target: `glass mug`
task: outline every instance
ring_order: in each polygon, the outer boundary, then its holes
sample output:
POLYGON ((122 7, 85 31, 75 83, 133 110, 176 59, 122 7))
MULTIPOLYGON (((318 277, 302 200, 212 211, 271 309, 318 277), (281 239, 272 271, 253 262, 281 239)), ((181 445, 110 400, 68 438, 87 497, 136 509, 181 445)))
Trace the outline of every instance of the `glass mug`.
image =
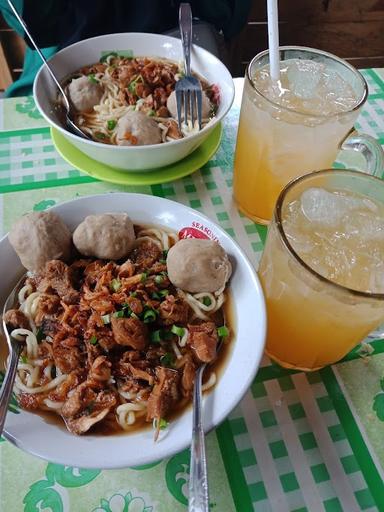
POLYGON ((342 170, 325 170, 307 174, 292 181, 283 189, 276 204, 273 219, 268 228, 268 233, 258 272, 265 295, 268 319, 266 353, 281 366, 308 371, 315 370, 339 360, 382 323, 384 319, 384 181, 358 171, 342 170), (325 202, 319 210, 320 197, 325 191, 357 194, 358 202, 352 198, 351 210, 339 209, 325 202), (357 283, 369 283, 374 292, 363 291, 357 283), (310 216, 308 221, 308 208, 312 208, 310 216), (372 200, 378 205, 376 212, 372 200), (349 258, 345 264, 344 253, 349 258), (330 272, 324 272, 328 264, 330 272))
MULTIPOLYGON (((314 115, 311 111, 311 99, 305 100, 307 108, 303 110, 302 105, 283 107, 268 98, 269 92, 261 92, 252 80, 256 72, 269 65, 269 54, 267 49, 253 58, 246 71, 235 154, 234 167, 234 199, 241 211, 256 222, 263 224, 269 223, 279 193, 290 180, 307 172, 331 167, 340 149, 353 149, 361 152, 366 159, 366 172, 380 177, 383 170, 384 157, 381 147, 372 137, 354 132, 353 126, 368 94, 367 85, 362 75, 348 63, 333 55, 319 50, 301 47, 280 47, 281 68, 287 60, 311 61, 325 66, 326 72, 337 73, 353 90, 355 99, 347 110, 337 112, 314 115)), ((300 73, 292 82, 294 87, 300 86, 300 73)), ((335 88, 337 81, 331 80, 328 87, 335 88)))

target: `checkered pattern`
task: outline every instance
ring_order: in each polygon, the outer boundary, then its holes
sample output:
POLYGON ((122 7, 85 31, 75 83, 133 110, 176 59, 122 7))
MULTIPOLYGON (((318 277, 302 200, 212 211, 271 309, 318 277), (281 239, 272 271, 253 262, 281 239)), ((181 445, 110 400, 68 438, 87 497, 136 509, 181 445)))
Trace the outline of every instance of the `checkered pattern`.
POLYGON ((362 510, 376 510, 374 502, 342 426, 334 409, 332 398, 328 395, 319 373, 313 373, 305 377, 305 387, 289 375, 274 379, 262 381, 255 380, 248 395, 245 400, 248 408, 252 404, 252 414, 257 417, 248 422, 244 413, 244 402, 233 411, 228 419, 236 447, 239 460, 255 510, 264 512, 276 510, 270 501, 280 495, 285 497, 290 512, 320 510, 326 510, 330 512, 349 511, 340 494, 333 484, 329 467, 331 463, 327 447, 332 447, 344 477, 345 494, 355 500, 355 506, 359 506, 362 510), (322 426, 314 433, 310 418, 312 407, 316 408, 321 418, 322 426), (302 402, 297 387, 305 391, 306 403, 302 402), (268 468, 268 480, 266 480, 265 464, 273 465, 268 468), (299 485, 304 479, 307 484, 305 489, 299 485))
POLYGON ((57 180, 62 181, 69 181, 76 184, 78 178, 83 178, 83 173, 71 167, 56 151, 52 143, 50 136, 49 128, 44 127, 32 130, 33 134, 27 131, 22 132, 18 131, 12 132, 0 132, 0 191, 5 192, 12 190, 31 188, 37 186, 49 186, 50 183, 57 180))
MULTIPOLYGON (((323 510, 330 512, 363 510, 369 512, 384 510, 384 501, 370 476, 375 468, 374 454, 364 439, 350 433, 361 428, 358 415, 344 398, 342 410, 339 404, 342 397, 331 383, 332 371, 307 374, 290 372, 273 365, 268 358, 264 357, 258 374, 249 391, 239 405, 216 431, 217 441, 236 508, 240 512, 315 512, 323 510), (368 458, 363 455, 362 447, 367 450, 368 458)), ((266 236, 266 228, 252 222, 237 210, 232 201, 232 170, 238 110, 232 109, 225 121, 222 141, 219 150, 202 169, 184 178, 167 184, 148 187, 121 187, 98 182, 74 169, 57 154, 49 136, 49 131, 29 98, 0 102, 0 171, 0 192, 9 192, 0 196, 0 229, 6 230, 18 215, 28 210, 40 209, 75 196, 119 190, 132 190, 172 199, 203 212, 220 225, 239 243, 256 268, 266 236), (5 126, 10 109, 28 126, 14 124, 5 126), (5 115, 1 122, 1 111, 5 115), (48 194, 47 187, 52 187, 48 194)), ((384 83, 382 74, 370 69, 363 72, 369 86, 370 96, 358 121, 357 129, 377 138, 384 144, 384 83)), ((148 481, 162 482, 164 478, 161 466, 148 471, 148 481)), ((354 155, 343 155, 337 167, 355 166, 354 155)), ((128 479, 133 486, 138 486, 134 473, 130 472, 128 479)), ((218 455, 212 446, 208 452, 209 461, 218 455)), ((101 483, 108 481, 109 476, 101 474, 98 478, 101 483)), ((7 443, 1 443, 0 453, 7 453, 7 443)), ((231 504, 226 509, 222 507, 219 512, 234 512, 231 504)), ((378 341, 374 347, 382 352, 378 341)), ((25 481, 24 488, 34 483, 25 481)), ((184 509, 175 504, 175 511, 184 509)))

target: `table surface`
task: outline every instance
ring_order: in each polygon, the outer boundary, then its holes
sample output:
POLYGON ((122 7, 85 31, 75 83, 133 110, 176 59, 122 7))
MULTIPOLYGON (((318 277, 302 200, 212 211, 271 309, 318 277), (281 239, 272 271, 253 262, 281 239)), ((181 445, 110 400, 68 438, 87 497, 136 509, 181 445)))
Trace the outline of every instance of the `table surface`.
MULTIPOLYGON (((371 341, 374 353, 365 358, 357 349, 339 363, 310 374, 283 370, 265 358, 251 387, 240 403, 222 424, 207 436, 211 510, 219 512, 250 511, 297 512, 384 511, 384 341, 371 341)), ((41 210, 75 197, 116 191, 139 192, 173 199, 203 212, 219 224, 238 241, 256 268, 267 230, 239 214, 232 201, 232 162, 239 111, 241 82, 236 80, 238 93, 234 105, 224 123, 223 137, 219 150, 202 169, 185 178, 164 185, 125 187, 99 182, 73 168, 58 155, 51 140, 49 129, 39 114, 31 97, 0 100, 0 232, 6 233, 20 215, 33 210, 41 210)), ((103 471, 65 467, 41 460, 21 451, 5 440, 0 440, 0 510, 10 512, 28 511, 65 512, 176 512, 188 509, 186 495, 189 465, 189 450, 184 451, 170 458, 142 467, 103 471)), ((384 145, 384 70, 363 70, 371 94, 358 120, 357 129, 378 138, 384 145)), ((334 166, 356 168, 359 164, 356 153, 349 152, 342 155, 334 166)))

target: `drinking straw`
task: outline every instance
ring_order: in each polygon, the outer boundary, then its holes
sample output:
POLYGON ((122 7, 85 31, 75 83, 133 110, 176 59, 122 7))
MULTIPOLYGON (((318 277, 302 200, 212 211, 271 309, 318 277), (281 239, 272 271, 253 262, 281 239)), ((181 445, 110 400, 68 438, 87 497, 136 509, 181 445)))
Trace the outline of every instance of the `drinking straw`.
POLYGON ((279 80, 280 76, 279 42, 278 17, 278 11, 277 0, 267 0, 268 28, 269 59, 270 61, 270 71, 271 79, 275 81, 279 80))

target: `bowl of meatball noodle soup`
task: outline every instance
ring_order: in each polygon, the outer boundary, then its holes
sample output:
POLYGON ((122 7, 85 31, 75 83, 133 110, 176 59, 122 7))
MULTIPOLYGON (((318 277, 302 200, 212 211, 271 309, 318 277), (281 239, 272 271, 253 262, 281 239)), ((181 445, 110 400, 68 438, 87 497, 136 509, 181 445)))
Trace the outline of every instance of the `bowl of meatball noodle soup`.
POLYGON ((208 137, 230 109, 234 96, 234 86, 230 73, 221 61, 204 49, 194 45, 191 56, 191 71, 201 80, 203 91, 203 125, 201 131, 189 124, 180 131, 177 122, 174 84, 183 74, 181 40, 164 35, 137 33, 123 33, 99 36, 78 42, 61 50, 50 59, 50 65, 58 78, 65 88, 74 108, 74 122, 90 136, 88 140, 68 131, 64 123, 57 89, 45 67, 41 67, 34 81, 33 93, 37 107, 48 123, 60 132, 74 146, 91 158, 114 168, 128 171, 153 170, 179 161, 191 153, 208 137))
MULTIPOLYGON (((97 247, 102 257, 119 257, 128 251, 128 261, 124 257, 110 262, 96 258, 95 263, 83 260, 91 257, 77 254, 75 260, 66 260, 68 265, 73 261, 79 261, 77 270, 88 269, 91 281, 87 281, 89 287, 79 301, 88 308, 98 293, 92 287, 92 265, 109 265, 107 269, 118 268, 119 275, 107 284, 117 297, 126 283, 136 282, 129 304, 132 310, 144 287, 154 300, 151 307, 134 315, 122 299, 117 298, 114 314, 102 315, 105 325, 97 328, 106 332, 111 328, 115 339, 119 344, 120 328, 126 322, 141 323, 137 318, 144 319, 145 328, 150 337, 147 354, 165 346, 160 338, 166 330, 173 334, 171 363, 168 354, 161 356, 160 367, 144 368, 136 362, 135 350, 126 346, 117 346, 117 353, 124 356, 124 362, 151 373, 158 384, 163 373, 176 373, 178 357, 184 358, 186 348, 205 337, 206 325, 216 322, 215 336, 225 336, 224 345, 211 369, 207 368, 207 378, 215 377, 204 394, 204 427, 207 432, 223 421, 248 389, 257 371, 263 352, 266 327, 266 318, 263 293, 254 269, 240 248, 227 233, 202 214, 173 201, 148 195, 120 193, 80 198, 48 209, 71 233, 76 246, 85 254, 92 245, 92 235, 95 222, 106 215, 120 216, 119 222, 126 225, 128 216, 133 223, 136 239, 126 246, 116 245, 114 250, 124 251, 113 254, 105 244, 97 247), (169 298, 166 284, 167 274, 177 286, 178 302, 188 304, 188 311, 195 320, 188 320, 188 338, 183 340, 184 331, 181 317, 168 322, 169 311, 173 311, 175 300, 169 298), (137 246, 150 247, 155 242, 160 247, 169 247, 168 257, 159 253, 154 264, 158 270, 166 264, 169 272, 153 276, 143 271, 143 256, 137 246), (193 280, 184 274, 193 259, 196 263, 196 251, 205 252, 200 240, 205 240, 209 253, 196 266, 208 276, 206 281, 201 275, 193 280), (210 313, 214 304, 224 312, 224 318, 210 313), (226 281, 226 286, 215 292, 195 293, 202 288, 214 290, 226 281), (158 313, 162 320, 161 329, 151 322, 158 313), (187 240, 192 240, 192 250, 184 253, 187 240), (141 274, 131 273, 132 260, 141 274), (211 259, 218 270, 212 277, 211 259), (150 288, 151 282, 158 287, 150 288), (129 356, 123 354, 127 348, 129 356)), ((144 405, 139 411, 130 407, 131 389, 123 388, 120 409, 110 409, 110 419, 116 422, 109 432, 108 421, 103 429, 83 423, 95 417, 101 394, 91 401, 89 410, 78 415, 69 412, 67 427, 57 411, 26 410, 19 389, 27 396, 34 384, 27 380, 33 372, 28 369, 33 360, 42 365, 40 356, 28 360, 30 345, 19 365, 19 379, 16 383, 15 397, 19 402, 17 413, 10 411, 7 416, 4 436, 21 449, 52 462, 84 468, 121 468, 151 463, 180 451, 190 444, 192 421, 191 400, 175 413, 167 411, 165 423, 157 414, 153 386, 149 397, 143 395, 144 405)), ((25 270, 6 235, 0 242, 0 256, 4 271, 0 286, 2 303, 25 270)), ((45 384, 54 386, 54 379, 64 380, 63 371, 50 367, 45 384)), ((33 309, 32 292, 24 290, 20 301, 25 303, 21 309, 27 313, 33 309), (27 308, 28 294, 32 297, 27 308)), ((6 363, 6 342, 2 336, 0 350, 2 371, 6 363)), ((87 341, 97 346, 101 339, 89 332, 87 341)), ((61 298, 65 302, 75 304, 79 302, 77 290, 71 290, 76 294, 73 299, 61 298)), ((67 406, 72 402, 82 384, 68 395, 67 406)), ((108 374, 113 389, 120 376, 108 374)), ((207 357, 196 344, 194 348, 197 357, 207 357)), ((51 400, 44 400, 45 405, 56 407, 54 395, 51 400)), ((180 390, 185 384, 184 375, 175 386, 180 390)), ((37 260, 32 258, 27 263, 31 269, 37 260)), ((137 382, 147 385, 139 374, 137 382)), ((12 227, 12 244, 17 239, 12 227)), ((67 265, 54 259, 56 265, 67 265)), ((61 305, 67 310, 75 306, 61 305)), ((103 399, 109 399, 103 390, 103 399)), ((176 289, 168 287, 174 295, 176 289)))

